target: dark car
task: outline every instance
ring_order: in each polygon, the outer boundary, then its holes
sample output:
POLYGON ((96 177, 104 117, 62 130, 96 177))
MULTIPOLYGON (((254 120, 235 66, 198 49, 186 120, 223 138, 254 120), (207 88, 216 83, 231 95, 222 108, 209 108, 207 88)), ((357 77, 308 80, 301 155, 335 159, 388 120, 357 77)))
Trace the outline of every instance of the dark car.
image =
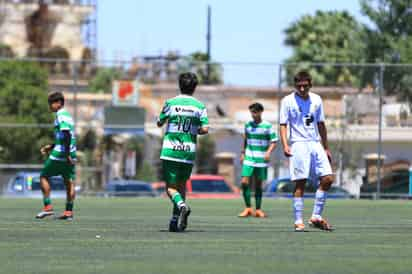
MULTIPOLYGON (((293 182, 292 182, 288 176, 283 178, 275 179, 270 182, 267 186, 265 192, 265 197, 292 197, 295 186, 293 182)), ((332 185, 328 192, 328 198, 352 198, 353 196, 346 190, 338 186, 334 186, 332 185)), ((317 189, 316 184, 309 180, 305 185, 305 189, 304 198, 315 198, 315 193, 317 189)))
MULTIPOLYGON (((230 184, 225 180, 223 176, 216 175, 210 174, 194 174, 187 180, 186 185, 186 197, 191 199, 195 198, 204 199, 231 199, 240 197, 240 192, 238 188, 230 184)), ((155 182, 151 184, 159 193, 162 196, 166 196, 165 189, 165 182, 155 182)))
MULTIPOLYGON (((42 194, 40 186, 40 172, 22 171, 19 172, 9 180, 4 196, 8 197, 19 198, 17 197, 26 198, 42 198, 42 194)), ((66 198, 66 192, 64 182, 62 176, 54 176, 49 178, 49 182, 51 189, 51 198, 66 198)), ((76 193, 80 191, 80 186, 75 186, 76 193)))
POLYGON ((103 195, 107 197, 142 197, 144 196, 149 197, 153 197, 157 196, 157 192, 152 188, 151 184, 143 181, 133 180, 127 180, 122 179, 118 180, 113 180, 108 182, 105 187, 105 191, 103 195))

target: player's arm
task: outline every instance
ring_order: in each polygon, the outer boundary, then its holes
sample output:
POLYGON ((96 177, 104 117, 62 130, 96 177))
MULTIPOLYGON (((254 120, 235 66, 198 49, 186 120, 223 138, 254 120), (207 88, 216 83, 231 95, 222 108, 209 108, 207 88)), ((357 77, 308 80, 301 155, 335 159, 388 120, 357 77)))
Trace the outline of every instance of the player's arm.
POLYGON ((197 131, 198 135, 203 135, 208 134, 209 130, 209 122, 207 114, 207 110, 208 109, 204 108, 200 116, 200 126, 197 131))
POLYGON ((269 136, 270 144, 265 154, 265 159, 266 161, 270 161, 270 158, 271 154, 276 147, 278 139, 277 134, 276 134, 274 129, 271 126, 269 133, 268 138, 269 136))
POLYGON ((331 153, 329 149, 327 135, 327 131, 325 123, 322 121, 323 122, 318 122, 318 126, 319 134, 321 138, 321 142, 326 152, 327 156, 330 162, 331 160, 331 153))
POLYGON ((246 129, 245 130, 245 131, 243 135, 243 141, 244 139, 242 150, 241 149, 240 161, 243 162, 245 156, 245 152, 247 144, 246 129))
POLYGON ((49 145, 42 146, 40 149, 40 151, 42 155, 46 155, 50 153, 50 151, 54 148, 55 144, 47 144, 49 145))
POLYGON ((65 157, 68 161, 70 164, 74 164, 74 162, 70 155, 70 149, 71 139, 71 135, 69 130, 62 130, 63 138, 63 142, 65 157))
POLYGON ((289 146, 287 140, 287 125, 285 124, 280 124, 280 133, 281 141, 283 148, 285 156, 288 157, 292 156, 292 154, 289 146))
POLYGON ((166 101, 162 109, 162 111, 159 116, 156 123, 158 127, 162 127, 167 121, 170 115, 171 109, 169 103, 166 101))

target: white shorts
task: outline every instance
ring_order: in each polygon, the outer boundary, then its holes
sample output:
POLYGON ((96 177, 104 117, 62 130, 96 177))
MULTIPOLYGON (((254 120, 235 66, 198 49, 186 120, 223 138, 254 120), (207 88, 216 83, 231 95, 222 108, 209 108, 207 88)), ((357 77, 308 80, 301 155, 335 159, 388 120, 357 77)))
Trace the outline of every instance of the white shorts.
POLYGON ((292 181, 304 179, 310 179, 317 184, 319 178, 328 175, 333 175, 332 171, 331 166, 326 153, 323 147, 320 142, 296 142, 291 145, 291 151, 292 155, 289 159, 289 168, 290 176, 292 181))

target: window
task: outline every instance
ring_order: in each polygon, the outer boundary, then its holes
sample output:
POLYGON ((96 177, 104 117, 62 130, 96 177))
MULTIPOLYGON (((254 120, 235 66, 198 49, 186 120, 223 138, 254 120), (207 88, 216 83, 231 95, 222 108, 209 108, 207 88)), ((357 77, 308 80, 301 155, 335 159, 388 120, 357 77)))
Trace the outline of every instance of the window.
POLYGON ((193 180, 191 181, 192 185, 192 192, 231 192, 231 190, 225 182, 226 181, 220 180, 193 180))

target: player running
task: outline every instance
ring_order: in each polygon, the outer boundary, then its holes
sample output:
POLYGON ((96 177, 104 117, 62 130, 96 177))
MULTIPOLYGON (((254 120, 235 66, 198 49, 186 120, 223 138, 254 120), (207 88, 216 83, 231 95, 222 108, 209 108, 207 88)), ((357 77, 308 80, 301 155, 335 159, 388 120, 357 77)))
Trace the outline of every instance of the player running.
POLYGON ((50 110, 56 114, 56 118, 54 123, 55 143, 51 145, 47 145, 41 148, 41 154, 49 156, 45 163, 40 175, 40 183, 43 196, 43 201, 44 205, 43 210, 36 215, 36 218, 41 219, 55 214, 51 203, 50 194, 51 190, 49 182, 49 177, 61 175, 63 177, 66 188, 66 208, 64 212, 58 219, 67 220, 73 220, 73 205, 75 197, 75 172, 76 150, 76 142, 74 130, 74 122, 70 114, 64 108, 64 97, 62 93, 58 92, 53 92, 48 97, 48 102, 50 110))
POLYGON ((243 149, 241 153, 242 170, 241 177, 242 175, 241 183, 244 201, 246 208, 237 216, 244 217, 254 216, 260 218, 266 217, 266 215, 261 208, 262 200, 262 182, 267 179, 267 169, 272 151, 275 149, 278 138, 272 126, 269 122, 262 120, 262 114, 264 110, 263 104, 258 103, 254 103, 249 106, 249 110, 253 120, 245 124, 244 139, 243 149), (251 178, 254 178, 255 186, 255 204, 256 210, 254 214, 251 205, 251 193, 250 184, 251 178))
POLYGON ((283 98, 281 103, 280 118, 280 130, 281 140, 285 156, 289 157, 289 167, 291 179, 295 184, 293 203, 295 222, 295 231, 304 231, 305 227, 303 220, 303 198, 305 183, 309 177, 319 179, 320 183, 316 193, 314 206, 312 215, 308 223, 312 226, 324 230, 331 231, 332 227, 322 216, 328 190, 333 182, 333 175, 330 163, 331 155, 328 148, 327 133, 324 121, 325 121, 322 100, 320 96, 309 91, 312 86, 312 80, 310 74, 302 70, 294 76, 295 89, 292 93, 283 98), (287 126, 289 126, 290 136, 289 135, 290 147, 287 140, 287 126))
POLYGON ((160 158, 162 162, 164 180, 166 181, 166 191, 173 204, 173 214, 169 224, 169 231, 174 232, 181 232, 185 230, 187 226, 187 221, 191 211, 185 200, 185 192, 186 182, 191 174, 196 151, 197 135, 208 134, 208 121, 207 112, 204 104, 196 99, 192 96, 198 83, 197 76, 193 73, 188 72, 179 75, 179 87, 182 94, 166 101, 157 122, 158 127, 162 127, 167 122, 166 130, 163 139, 163 144, 160 158))

